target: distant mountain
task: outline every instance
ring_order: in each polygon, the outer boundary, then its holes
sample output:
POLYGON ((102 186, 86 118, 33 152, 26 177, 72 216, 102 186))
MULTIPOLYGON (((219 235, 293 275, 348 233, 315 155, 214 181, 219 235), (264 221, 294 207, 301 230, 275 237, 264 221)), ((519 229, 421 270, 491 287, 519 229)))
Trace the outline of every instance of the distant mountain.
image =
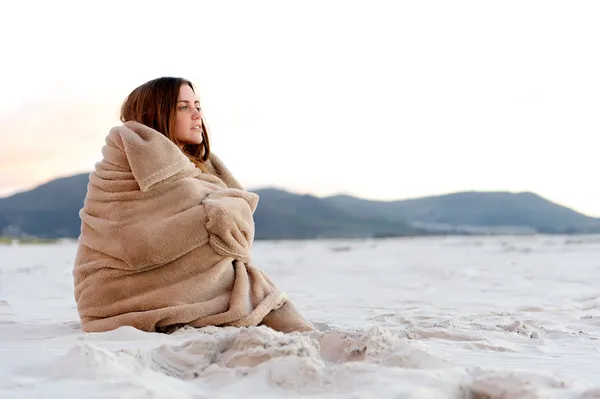
MULTIPOLYGON (((256 239, 292 239, 350 237, 379 237, 435 234, 514 233, 600 233, 600 219, 592 218, 531 193, 485 192, 465 192, 406 200, 390 201, 372 201, 349 196, 336 196, 321 198, 309 195, 300 195, 273 188, 252 190, 261 196, 255 216, 256 239)), ((47 238, 64 237, 76 238, 80 231, 80 220, 78 214, 85 197, 89 174, 82 174, 54 180, 31 190, 0 199, 0 235, 20 236, 25 235, 47 238)))
POLYGON ((56 179, 28 191, 22 192, 6 198, 0 198, 0 235, 18 236, 25 235, 48 238, 63 237, 78 237, 80 230, 80 221, 78 213, 82 206, 86 193, 89 174, 80 174, 74 176, 56 179))
POLYGON ((383 216, 378 216, 339 207, 320 198, 309 195, 299 195, 276 189, 270 188, 266 189, 252 190, 260 196, 259 204, 255 214, 256 236, 260 239, 295 238, 357 237, 374 236, 380 237, 387 236, 401 236, 426 234, 427 230, 414 227, 400 219, 391 220, 383 216))
POLYGON ((332 196, 323 200, 340 208, 368 213, 393 220, 409 220, 415 225, 432 229, 444 226, 451 230, 460 226, 480 229, 484 228, 502 230, 500 229, 529 230, 542 233, 575 233, 600 232, 600 219, 589 217, 530 192, 511 193, 507 192, 475 192, 471 191, 397 201, 367 201, 348 196, 332 196))

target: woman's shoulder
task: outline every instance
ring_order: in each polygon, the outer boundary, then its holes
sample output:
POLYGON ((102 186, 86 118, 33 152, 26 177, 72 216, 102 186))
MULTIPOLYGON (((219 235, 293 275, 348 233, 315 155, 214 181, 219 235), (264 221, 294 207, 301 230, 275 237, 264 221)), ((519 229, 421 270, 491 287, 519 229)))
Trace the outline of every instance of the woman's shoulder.
POLYGON ((226 165, 221 159, 221 158, 211 151, 208 161, 209 167, 214 174, 218 177, 230 188, 244 189, 239 182, 234 176, 226 165))
POLYGON ((104 161, 111 164, 126 164, 139 184, 142 191, 147 191, 175 176, 194 176, 198 174, 193 163, 182 153, 180 149, 165 136, 149 127, 136 122, 127 122, 122 125, 115 126, 111 130, 104 149, 103 148, 104 161))
POLYGON ((170 141, 167 137, 150 127, 141 123, 134 121, 128 121, 114 126, 109 130, 108 137, 123 136, 137 139, 143 141, 156 141, 165 143, 170 141))

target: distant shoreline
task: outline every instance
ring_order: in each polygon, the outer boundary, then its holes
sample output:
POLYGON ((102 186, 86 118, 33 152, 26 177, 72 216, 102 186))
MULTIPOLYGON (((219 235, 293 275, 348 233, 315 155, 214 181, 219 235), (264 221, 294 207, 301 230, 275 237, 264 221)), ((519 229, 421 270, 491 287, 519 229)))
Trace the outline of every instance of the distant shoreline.
MULTIPOLYGON (((504 233, 451 233, 429 234, 396 235, 384 236, 345 237, 341 236, 302 238, 264 238, 254 239, 255 243, 260 242, 286 242, 341 241, 359 241, 378 240, 413 239, 430 238, 434 239, 439 238, 481 238, 504 237, 589 237, 597 236, 600 237, 600 233, 596 233, 592 232, 588 233, 550 233, 546 232, 520 233, 514 233, 506 232, 504 233)), ((73 237, 53 238, 0 236, 0 245, 40 245, 60 243, 77 243, 79 238, 73 237)))

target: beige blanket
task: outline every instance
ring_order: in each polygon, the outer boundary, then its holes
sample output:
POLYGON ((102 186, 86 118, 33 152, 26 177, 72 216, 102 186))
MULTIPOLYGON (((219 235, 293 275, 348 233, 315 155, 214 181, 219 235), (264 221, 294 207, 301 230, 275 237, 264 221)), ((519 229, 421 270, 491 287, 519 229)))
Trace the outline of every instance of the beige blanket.
POLYGON ((127 325, 146 331, 160 331, 184 325, 199 327, 210 325, 223 326, 254 326, 262 323, 284 330, 310 330, 311 326, 296 311, 266 274, 252 264, 250 253, 254 237, 253 213, 257 206, 259 196, 244 190, 216 156, 211 156, 208 166, 210 173, 202 173, 175 145, 159 132, 133 121, 111 129, 102 150, 103 158, 91 174, 84 206, 80 213, 82 224, 74 270, 75 297, 84 330, 89 332, 110 330, 127 325))

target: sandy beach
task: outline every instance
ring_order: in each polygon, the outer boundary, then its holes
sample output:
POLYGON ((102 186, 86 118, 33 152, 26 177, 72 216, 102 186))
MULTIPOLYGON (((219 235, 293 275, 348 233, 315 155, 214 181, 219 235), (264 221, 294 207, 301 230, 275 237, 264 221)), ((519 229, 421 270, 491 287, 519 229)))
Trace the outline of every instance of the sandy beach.
POLYGON ((281 334, 265 328, 184 328, 171 335, 145 333, 128 327, 105 333, 83 333, 76 313, 71 272, 77 244, 70 242, 40 245, 0 245, 0 398, 295 398, 600 398, 600 237, 550 236, 511 237, 507 236, 348 240, 257 242, 252 253, 255 263, 265 269, 319 330, 309 334, 281 334))

